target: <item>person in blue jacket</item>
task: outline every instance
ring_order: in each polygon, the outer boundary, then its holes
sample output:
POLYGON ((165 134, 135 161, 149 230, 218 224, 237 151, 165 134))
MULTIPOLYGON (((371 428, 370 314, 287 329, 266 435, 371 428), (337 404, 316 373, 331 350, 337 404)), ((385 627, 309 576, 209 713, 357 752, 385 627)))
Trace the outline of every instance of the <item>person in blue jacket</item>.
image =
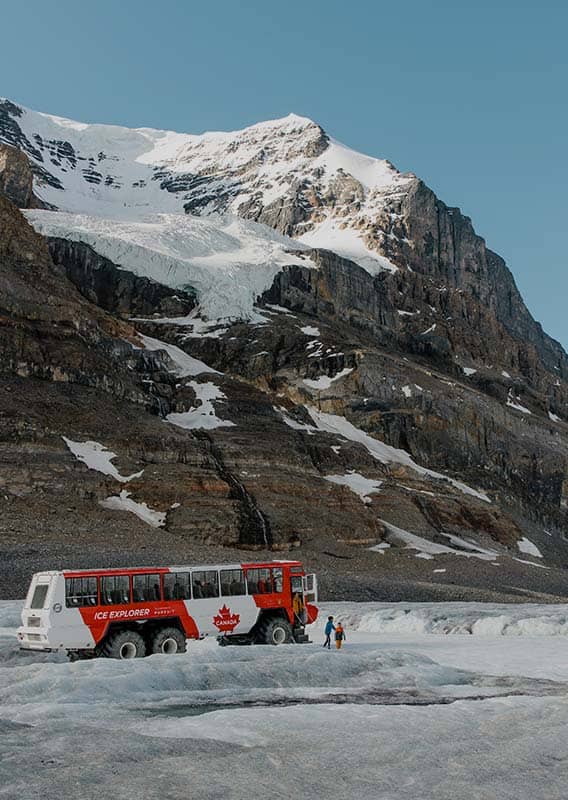
POLYGON ((331 646, 331 637, 332 631, 335 631, 335 627, 333 623, 333 616, 329 616, 324 631, 326 637, 323 646, 325 649, 326 645, 329 650, 331 646))

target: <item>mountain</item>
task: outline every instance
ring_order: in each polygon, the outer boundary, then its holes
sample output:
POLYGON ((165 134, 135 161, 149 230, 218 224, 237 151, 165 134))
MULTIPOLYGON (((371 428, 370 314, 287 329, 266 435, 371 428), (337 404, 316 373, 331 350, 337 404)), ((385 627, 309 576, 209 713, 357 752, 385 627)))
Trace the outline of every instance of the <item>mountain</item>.
POLYGON ((2 280, 1 315, 0 485, 3 497, 0 548, 13 569, 7 585, 23 587, 27 569, 50 565, 227 559, 254 549, 266 554, 292 548, 317 568, 328 596, 407 598, 522 598, 566 595, 567 355, 530 315, 503 260, 490 250, 459 209, 446 206, 418 177, 340 145, 312 120, 292 115, 235 132, 195 135, 79 123, 35 112, 0 100, 0 193, 4 194, 0 231, 2 280))

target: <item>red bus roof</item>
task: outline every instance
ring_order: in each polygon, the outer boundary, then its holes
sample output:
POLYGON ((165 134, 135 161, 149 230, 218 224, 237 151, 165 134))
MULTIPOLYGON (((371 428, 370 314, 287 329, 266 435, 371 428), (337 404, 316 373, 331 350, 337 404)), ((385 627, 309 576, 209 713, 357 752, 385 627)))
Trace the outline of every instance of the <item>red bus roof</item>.
POLYGON ((303 568, 302 562, 294 560, 276 560, 270 561, 240 563, 196 565, 177 565, 157 567, 158 566, 134 567, 77 569, 61 570, 65 578, 82 577, 91 577, 101 575, 109 576, 142 574, 151 573, 165 574, 178 571, 193 570, 244 569, 258 569, 276 567, 303 568))

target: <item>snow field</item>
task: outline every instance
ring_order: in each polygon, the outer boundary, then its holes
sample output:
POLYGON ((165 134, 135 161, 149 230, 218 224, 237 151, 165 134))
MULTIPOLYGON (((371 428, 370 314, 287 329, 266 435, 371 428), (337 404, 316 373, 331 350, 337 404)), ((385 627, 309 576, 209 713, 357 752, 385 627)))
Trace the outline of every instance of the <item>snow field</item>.
POLYGON ((398 635, 457 635, 462 634, 491 637, 531 637, 568 636, 568 605, 459 603, 450 602, 446 603, 324 603, 324 611, 312 628, 321 628, 328 613, 346 624, 348 631, 385 636, 398 635))
POLYGON ((530 541, 527 537, 523 537, 517 544, 519 550, 524 553, 538 558, 542 558, 542 554, 535 544, 530 541))
POLYGON ((57 655, 19 654, 13 637, 22 602, 0 602, 0 757, 3 792, 9 798, 39 796, 93 800, 101 796, 180 799, 190 796, 241 800, 253 790, 274 799, 343 800, 362 797, 396 800, 565 800, 568 754, 565 732, 568 721, 568 672, 563 635, 534 636, 534 624, 515 637, 488 635, 435 635, 442 619, 453 620, 457 627, 508 613, 510 618, 538 620, 567 614, 563 606, 464 604, 323 604, 319 623, 309 629, 315 644, 274 647, 219 648, 212 639, 190 644, 186 655, 158 656, 127 662, 99 660, 70 664, 57 655), (329 612, 347 624, 347 642, 340 652, 321 649, 321 626, 329 612), (394 632, 369 633, 370 620, 391 614, 394 632), (421 628, 403 625, 395 611, 407 617, 420 611, 429 624, 421 628), (37 766, 29 770, 30 746, 37 766))

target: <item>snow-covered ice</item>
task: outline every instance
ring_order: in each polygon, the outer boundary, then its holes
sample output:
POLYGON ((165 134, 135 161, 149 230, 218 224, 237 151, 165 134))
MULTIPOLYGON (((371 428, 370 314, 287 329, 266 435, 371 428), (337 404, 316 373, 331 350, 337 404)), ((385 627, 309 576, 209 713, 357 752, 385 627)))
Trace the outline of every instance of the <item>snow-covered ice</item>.
POLYGON ((304 246, 264 225, 229 216, 204 218, 183 214, 152 214, 146 209, 142 216, 131 210, 131 216, 120 219, 90 215, 48 211, 26 211, 26 217, 39 233, 87 243, 99 254, 126 270, 179 290, 191 289, 197 292, 202 313, 210 319, 257 319, 254 305, 258 297, 271 286, 275 276, 286 264, 316 268, 307 256, 300 256, 304 246))
POLYGON ((7 798, 56 797, 60 800, 139 797, 148 800, 198 798, 237 800, 254 795, 305 800, 348 800, 361 797, 398 800, 565 800, 568 777, 568 662, 565 656, 568 615, 565 606, 527 605, 509 606, 475 603, 331 603, 322 605, 320 620, 310 632, 316 644, 302 646, 219 648, 211 639, 190 644, 187 655, 159 656, 127 662, 100 660, 68 663, 59 655, 19 654, 14 636, 21 602, 0 602, 0 793, 7 798), (347 640, 342 651, 324 651, 320 646, 322 624, 329 613, 346 624, 347 640))
MULTIPOLYGON (((312 265, 307 258, 300 262, 294 254, 285 252, 310 247, 331 249, 373 274, 386 270, 393 272, 398 269, 381 250, 368 247, 364 237, 365 227, 382 212, 389 199, 406 193, 415 176, 398 172, 388 161, 365 156, 326 136, 311 120, 292 114, 280 119, 262 122, 239 131, 196 134, 82 123, 21 108, 12 120, 29 142, 28 155, 40 170, 49 170, 54 180, 35 179, 35 191, 41 199, 61 210, 56 212, 28 211, 28 218, 41 233, 85 242, 124 268, 180 288, 189 284, 197 291, 208 316, 250 318, 254 302, 285 263, 312 265), (237 218, 251 202, 258 210, 285 203, 297 193, 298 175, 310 175, 316 193, 338 192, 338 181, 349 183, 358 202, 347 199, 332 207, 323 206, 319 215, 296 240, 288 240, 258 224, 237 218), (34 144, 62 143, 56 158, 45 159, 34 144), (190 204, 194 199, 197 216, 183 213, 190 204)), ((388 238, 397 238, 391 230, 384 231, 388 238)))
POLYGON ((383 271, 397 272, 398 268, 386 257, 371 249, 366 246, 356 230, 346 227, 344 218, 328 215, 326 219, 317 225, 309 232, 299 237, 299 241, 314 248, 321 248, 331 250, 339 255, 356 263, 372 275, 375 275, 383 271))

